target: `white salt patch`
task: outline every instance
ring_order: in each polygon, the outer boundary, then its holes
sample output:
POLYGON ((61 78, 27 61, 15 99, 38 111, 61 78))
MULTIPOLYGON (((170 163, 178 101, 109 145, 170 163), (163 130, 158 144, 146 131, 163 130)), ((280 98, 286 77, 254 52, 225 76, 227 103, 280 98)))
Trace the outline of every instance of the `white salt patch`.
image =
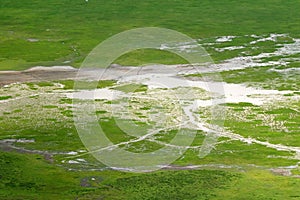
POLYGON ((63 71, 68 70, 73 71, 78 70, 70 66, 54 66, 50 67, 40 66, 35 66, 37 67, 33 67, 29 69, 23 71, 41 71, 39 70, 48 71, 63 71))
POLYGON ((275 53, 278 55, 291 55, 300 53, 300 39, 293 39, 294 41, 294 43, 284 44, 283 47, 279 48, 275 53))
POLYGON ((288 35, 286 34, 270 34, 270 36, 268 37, 259 39, 255 41, 250 42, 250 44, 255 44, 259 42, 269 41, 273 41, 276 42, 278 37, 285 37, 288 35))
POLYGON ((25 139, 17 139, 16 142, 19 143, 33 143, 36 141, 33 139, 29 139, 31 140, 25 139))
MULTIPOLYGON (((157 75, 159 74, 154 75, 133 76, 129 78, 132 82, 135 78, 135 80, 140 83, 147 85, 149 89, 158 88, 166 88, 189 87, 195 87, 200 88, 212 93, 216 93, 220 96, 225 96, 225 102, 239 103, 240 102, 247 102, 251 103, 255 105, 261 105, 265 102, 268 97, 272 98, 272 95, 277 95, 288 94, 292 91, 286 91, 268 90, 258 89, 246 86, 242 84, 231 84, 224 82, 216 82, 194 81, 186 80, 181 78, 175 77, 169 77, 165 75, 157 75)), ((210 101, 196 101, 201 106, 208 106, 213 103, 210 101)), ((222 103, 222 101, 219 102, 222 103)))
POLYGON ((181 42, 183 43, 179 43, 175 45, 163 44, 161 45, 159 49, 162 50, 171 50, 169 49, 177 50, 181 52, 196 52, 197 50, 197 48, 201 47, 201 45, 196 43, 197 42, 192 43, 188 42, 181 42))
MULTIPOLYGON (((276 56, 287 56, 300 54, 300 39, 293 39, 295 42, 287 44, 282 44, 280 48, 279 46, 276 51, 271 53, 262 53, 258 55, 254 56, 241 56, 226 60, 222 63, 218 64, 211 64, 204 67, 201 66, 196 70, 192 70, 188 73, 197 73, 198 69, 201 72, 208 72, 225 71, 238 69, 242 69, 250 67, 269 66, 280 65, 284 66, 288 65, 290 61, 299 61, 300 58, 296 57, 292 58, 283 58, 277 61, 272 61, 262 62, 262 59, 268 58, 276 56)), ((270 34, 270 36, 264 38, 254 35, 251 36, 261 38, 250 43, 254 44, 261 41, 276 41, 278 37, 284 37, 289 36, 286 34, 270 34)), ((226 50, 232 50, 245 48, 242 46, 231 46, 233 47, 215 48, 216 51, 222 52, 226 50)), ((230 36, 223 36, 225 37, 220 37, 218 41, 223 41, 232 40, 230 36)), ((203 44, 206 45, 208 44, 203 44)))
MULTIPOLYGON (((294 39, 294 43, 287 44, 283 44, 283 46, 278 49, 274 52, 270 53, 262 53, 256 56, 248 57, 254 65, 255 66, 257 66, 263 57, 264 58, 268 58, 276 56, 286 56, 295 55, 300 53, 300 39, 294 39)), ((271 61, 263 63, 260 64, 266 64, 263 66, 280 65, 287 65, 289 60, 300 60, 299 58, 284 58, 277 61, 271 61)))
POLYGON ((54 83, 55 86, 62 89, 66 86, 60 83, 54 83))
POLYGON ((297 72, 300 72, 300 68, 289 68, 285 69, 270 69, 267 71, 273 71, 281 73, 295 72, 299 71, 297 72))
POLYGON ((38 39, 32 38, 28 38, 27 41, 32 42, 38 42, 40 40, 38 39))
POLYGON ((196 50, 192 50, 197 48, 200 46, 198 45, 183 45, 185 46, 181 46, 177 49, 179 49, 179 51, 184 52, 196 52, 196 50))
POLYGON ((71 164, 79 164, 79 162, 74 160, 69 160, 68 163, 71 164))
POLYGON ((215 48, 216 51, 221 52, 228 50, 231 51, 239 49, 242 49, 246 47, 240 46, 231 46, 231 47, 217 48, 215 48))
POLYGON ((196 100, 196 104, 200 107, 206 107, 213 106, 213 102, 210 100, 196 100))
POLYGON ((260 38, 260 36, 253 34, 250 36, 253 38, 260 38))
POLYGON ((288 94, 292 92, 293 91, 285 91, 269 90, 257 89, 249 87, 247 87, 241 84, 233 84, 223 83, 223 85, 225 93, 226 102, 238 103, 241 102, 247 102, 251 103, 255 105, 261 105, 265 102, 268 97, 272 99, 272 95, 284 94, 288 94))
POLYGON ((118 99, 120 96, 124 95, 124 93, 120 91, 116 90, 112 90, 107 88, 100 88, 102 89, 88 90, 82 90, 78 92, 70 93, 66 93, 67 98, 87 100, 101 99, 110 100, 118 99))
MULTIPOLYGON (((274 61, 262 62, 262 59, 277 56, 287 56, 300 54, 300 39, 294 39, 294 43, 287 44, 283 44, 283 46, 279 48, 274 52, 270 53, 262 53, 258 55, 254 56, 245 56, 237 57, 230 59, 226 60, 222 63, 218 64, 212 64, 208 66, 202 67, 201 66, 195 70, 191 70, 188 74, 197 73, 198 71, 203 73, 204 72, 216 72, 232 70, 248 68, 249 67, 270 66, 274 66, 278 65, 285 66, 289 64, 289 61, 296 61, 300 60, 300 58, 283 58, 277 61, 274 61)), ((275 37, 273 34, 269 39, 271 40, 271 39, 275 37)))
POLYGON ((218 38, 217 37, 216 42, 229 42, 233 40, 233 39, 237 37, 235 36, 223 36, 218 38))
POLYGON ((7 143, 33 143, 36 141, 33 139, 3 139, 5 140, 0 140, 7 143))
POLYGON ((65 154, 69 155, 77 155, 78 153, 74 151, 72 151, 65 154))
POLYGON ((217 43, 204 43, 203 46, 212 46, 216 44, 217 43))

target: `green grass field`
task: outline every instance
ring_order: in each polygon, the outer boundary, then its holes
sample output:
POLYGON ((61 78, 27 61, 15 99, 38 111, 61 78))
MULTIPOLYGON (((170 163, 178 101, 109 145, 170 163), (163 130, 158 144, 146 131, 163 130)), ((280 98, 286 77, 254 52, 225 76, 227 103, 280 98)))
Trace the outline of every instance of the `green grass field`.
POLYGON ((1 199, 130 199, 225 199, 295 199, 299 198, 299 194, 298 189, 300 185, 299 180, 292 178, 287 178, 275 176, 267 172, 260 170, 250 170, 246 173, 229 171, 213 170, 171 171, 163 171, 140 175, 139 174, 123 173, 115 171, 93 172, 66 172, 65 170, 45 162, 41 156, 0 152, 1 177, 0 186, 1 190, 0 195, 1 199))
MULTIPOLYGON (((206 1, 190 0, 186 1, 168 0, 163 1, 147 0, 142 1, 130 0, 117 1, 91 0, 51 0, 47 1, 31 0, 0 0, 0 71, 13 70, 23 70, 36 66, 45 66, 66 65, 78 68, 92 49, 101 42, 119 32, 140 27, 159 27, 173 29, 198 40, 211 56, 215 63, 222 64, 242 65, 248 62, 233 63, 235 58, 249 58, 250 68, 236 69, 219 72, 225 83, 240 84, 262 89, 288 92, 272 99, 271 103, 259 106, 248 102, 226 103, 227 113, 224 128, 246 140, 250 138, 255 142, 247 142, 224 135, 218 138, 217 144, 205 158, 199 158, 199 148, 205 139, 205 133, 198 129, 190 148, 179 158, 171 164, 172 168, 146 173, 121 172, 116 170, 109 169, 88 153, 79 136, 74 125, 72 100, 65 95, 73 92, 74 80, 64 80, 18 83, 0 88, 0 199, 75 199, 79 200, 92 199, 137 199, 177 200, 232 199, 276 200, 300 198, 300 178, 299 155, 293 150, 281 150, 269 147, 263 143, 299 148, 299 105, 299 84, 300 50, 286 53, 279 52, 285 47, 299 48, 296 38, 300 38, 300 17, 299 12, 300 2, 295 0, 286 1, 272 0, 250 1, 232 1, 228 0, 206 1), (222 36, 236 36, 232 40, 217 42, 222 36), (275 39, 265 40, 272 34, 282 34, 275 39), (199 166, 191 171, 186 166, 199 166)), ((172 113, 176 107, 161 96, 166 90, 152 89, 141 83, 120 84, 115 80, 105 80, 96 84, 98 89, 107 89, 143 97, 152 96, 154 100, 128 98, 128 104, 119 110, 130 114, 111 113, 109 106, 121 104, 122 100, 104 100, 100 99, 95 101, 96 115, 108 138, 115 144, 138 138, 141 134, 145 134, 149 128, 158 127, 149 116, 163 110, 167 113, 172 113), (116 119, 128 128, 139 132, 135 135, 129 135, 116 124, 116 119)), ((149 63, 180 64, 187 61, 166 51, 144 49, 131 52, 120 57, 114 62, 118 64, 137 66, 149 63)), ((142 153, 155 151, 171 141, 178 129, 167 128, 142 141, 119 147, 131 152, 142 153)), ((210 111, 208 107, 198 109, 195 113, 199 119, 210 120, 210 111)), ((215 72, 185 75, 186 78, 214 78, 215 72)), ((194 90, 199 99, 208 100, 206 91, 194 90)), ((92 84, 82 81, 79 89, 85 89, 92 84)), ((176 116, 167 116, 171 124, 176 116)), ((187 92, 174 87, 175 92, 187 92)))
MULTIPOLYGON (((52 0, 45 2, 35 0, 19 1, 0 0, 0 70, 20 70, 39 65, 49 66, 54 65, 70 65, 78 67, 83 60, 92 49, 103 40, 119 32, 139 27, 162 27, 176 30, 196 39, 207 38, 225 35, 235 35, 239 36, 255 34, 259 35, 273 33, 288 33, 295 37, 299 37, 300 17, 298 13, 299 2, 295 0, 284 2, 278 0, 246 1, 239 2, 229 1, 204 1, 190 0, 186 2, 170 0, 159 2, 154 0, 136 1, 129 0, 121 1, 99 1, 91 0, 87 3, 83 0, 52 0)), ((170 54, 153 51, 147 51, 141 50, 122 57, 116 63, 128 65, 137 65, 149 62, 155 62, 168 64, 182 62, 184 61, 170 54)), ((218 60, 218 54, 215 59, 218 60)))

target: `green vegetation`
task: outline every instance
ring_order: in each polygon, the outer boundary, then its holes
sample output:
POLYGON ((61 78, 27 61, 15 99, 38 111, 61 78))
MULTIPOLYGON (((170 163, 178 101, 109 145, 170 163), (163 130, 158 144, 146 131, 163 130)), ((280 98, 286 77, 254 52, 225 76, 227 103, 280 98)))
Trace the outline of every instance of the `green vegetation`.
POLYGON ((74 175, 65 172, 64 170, 45 162, 43 157, 38 155, 29 155, 25 154, 21 155, 16 153, 6 153, 0 152, 0 199, 39 199, 42 197, 49 199, 61 198, 72 199, 80 190, 80 188, 82 193, 86 192, 78 186, 77 181, 74 175))
POLYGON ((139 49, 141 50, 136 50, 129 53, 123 55, 118 58, 115 62, 125 66, 138 66, 146 64, 157 64, 155 63, 162 64, 176 64, 178 63, 183 64, 187 64, 187 61, 177 55, 171 53, 167 51, 158 50, 150 49, 139 49))
MULTIPOLYGON (((184 103, 190 103, 190 98, 200 100, 210 100, 209 94, 201 89, 179 88, 169 89, 172 94, 166 93, 167 89, 152 89, 146 85, 138 83, 120 83, 116 80, 86 81, 62 80, 34 82, 15 84, 0 88, 0 193, 0 199, 76 199, 80 200, 95 199, 113 199, 117 200, 150 199, 164 200, 173 199, 210 199, 214 200, 233 199, 300 199, 300 178, 299 155, 292 148, 300 145, 299 128, 300 120, 299 113, 300 101, 299 52, 276 54, 280 47, 297 42, 292 38, 300 38, 300 28, 299 1, 231 1, 227 0, 205 1, 194 0, 184 1, 167 0, 163 1, 151 0, 136 1, 56 0, 43 1, 31 0, 22 1, 0 0, 0 70, 23 70, 35 66, 71 65, 78 68, 83 60, 96 45, 113 35, 126 30, 139 27, 161 27, 176 30, 196 39, 208 52, 216 63, 231 62, 227 59, 238 58, 241 63, 250 66, 252 61, 260 66, 220 72, 226 83, 245 84, 249 86, 290 92, 280 95, 268 103, 259 106, 246 102, 224 104, 228 110, 224 125, 225 131, 208 155, 199 159, 200 148, 206 138, 206 132, 198 130, 190 147, 174 146, 178 149, 187 150, 166 169, 147 173, 127 173, 112 170, 100 163, 85 149, 74 124, 72 99, 66 97, 66 93, 70 94, 74 89, 79 90, 99 88, 107 88, 127 93, 125 99, 128 104, 121 104, 124 99, 109 100, 99 99, 95 101, 96 115, 102 128, 112 143, 130 142, 119 147, 134 153, 149 153, 161 148, 172 140, 179 131, 174 125, 178 125, 182 109, 178 108, 174 99, 174 93, 185 97, 184 103), (141 141, 129 142, 148 133, 149 129, 158 129, 156 133, 141 141), (219 36, 237 36, 231 39, 218 42, 219 36), (287 33, 272 39, 266 39, 273 33, 287 33), (275 149, 276 145, 282 145, 291 149, 285 150, 275 149), (226 135, 226 131, 239 137, 234 138, 226 135), (111 110, 113 106, 119 107, 118 113, 111 110), (257 58, 262 53, 268 55, 257 58), (263 143, 275 145, 271 147, 263 143), (191 97, 189 91, 196 97, 191 97)), ((119 57, 114 63, 135 66, 156 63, 170 64, 187 63, 184 59, 163 50, 142 49, 127 53, 119 57)), ((208 121, 211 115, 209 106, 190 111, 203 121, 208 121)), ((183 141, 191 138, 189 131, 196 127, 183 124, 185 134, 179 138, 183 141)), ((188 75, 198 78, 214 78, 214 73, 188 75)))
MULTIPOLYGON (((242 70, 235 70, 223 72, 221 73, 223 80, 229 83, 247 83, 251 86, 256 87, 261 87, 265 89, 288 90, 300 91, 300 85, 299 81, 300 76, 299 72, 295 71, 285 72, 272 71, 273 67, 256 67, 254 68, 250 68, 242 70)), ((297 63, 297 67, 299 67, 299 63, 297 63)), ((287 69, 290 67, 288 66, 285 68, 287 69)))
POLYGON ((81 200, 88 199, 148 199, 208 199, 262 199, 296 199, 300 197, 299 189, 300 185, 299 180, 287 177, 274 176, 274 175, 262 170, 247 170, 247 173, 215 170, 167 171, 165 170, 152 173, 140 174, 122 173, 110 170, 94 172, 80 171, 67 171, 61 168, 46 162, 42 156, 38 155, 28 154, 6 153, 0 152, 0 165, 1 169, 0 174, 0 199, 77 199, 81 200))
MULTIPOLYGON (((214 62, 219 63, 225 60, 230 59, 241 56, 256 56, 262 53, 273 53, 276 49, 284 44, 289 44, 294 42, 290 36, 277 36, 275 41, 261 41, 253 44, 250 42, 255 42, 256 39, 248 35, 244 36, 238 36, 230 41, 223 42, 219 43, 215 43, 215 37, 213 40, 205 39, 199 42, 210 54, 213 58, 214 62), (231 48, 232 47, 240 47, 240 48, 229 50, 225 48, 231 48), (213 45, 210 44, 213 43, 213 45)), ((267 59, 262 59, 265 61, 272 60, 269 58, 267 59)), ((267 37, 267 34, 262 36, 267 37)))
MULTIPOLYGON (((191 0, 187 2, 168 0, 159 3, 155 0, 137 1, 128 0, 122 1, 105 1, 63 0, 39 1, 29 0, 25 2, 19 1, 1 0, 0 24, 1 28, 0 37, 0 70, 18 70, 25 69, 31 66, 42 65, 48 66, 55 65, 70 65, 78 67, 89 52, 100 42, 113 35, 123 31, 138 27, 162 27, 176 30, 186 34, 195 39, 226 35, 236 35, 241 36, 255 34, 260 35, 272 33, 284 33, 288 32, 294 37, 299 36, 300 18, 298 12, 299 2, 295 0, 287 2, 262 0, 254 2, 250 1, 237 2, 231 1, 203 1, 191 0)), ((167 53, 159 54, 155 51, 147 52, 143 50, 127 55, 118 60, 118 64, 131 65, 138 65, 148 61, 161 63, 175 63, 183 61, 167 53)))
POLYGON ((112 185, 117 188, 121 191, 121 195, 112 193, 108 195, 109 199, 118 199, 123 196, 124 199, 179 199, 210 199, 216 196, 215 194, 215 190, 220 189, 224 189, 229 186, 231 182, 239 178, 238 174, 226 172, 218 171, 214 171, 205 170, 201 171, 170 171, 158 172, 149 174, 141 175, 136 175, 131 177, 118 179, 112 185), (143 191, 142 193, 139 191, 143 191))
POLYGON ((114 87, 113 89, 115 89, 126 93, 133 92, 142 92, 147 91, 147 87, 146 85, 138 84, 126 84, 128 85, 123 85, 114 87))
POLYGON ((0 100, 6 100, 12 98, 12 96, 0 96, 0 100))
MULTIPOLYGON (((293 152, 278 151, 258 144, 249 144, 223 137, 219 138, 219 142, 209 155, 202 159, 198 157, 199 149, 190 149, 185 152, 182 157, 174 162, 172 166, 183 167, 189 165, 201 165, 206 170, 164 170, 156 172, 143 174, 120 173, 116 171, 106 170, 102 171, 105 167, 90 155, 85 153, 85 149, 75 129, 72 117, 71 100, 60 94, 63 89, 57 90, 60 86, 55 83, 51 86, 45 83, 39 84, 34 83, 35 90, 39 95, 34 98, 24 98, 20 101, 12 101, 9 107, 2 107, 2 112, 6 114, 1 117, 1 139, 34 139, 34 142, 12 144, 18 149, 18 153, 14 152, 9 153, 1 151, 0 158, 1 171, 0 188, 0 199, 16 199, 20 198, 33 199, 41 198, 46 199, 52 199, 57 197, 65 199, 95 199, 99 198, 116 199, 219 199, 223 198, 240 199, 244 197, 258 199, 292 199, 300 196, 298 189, 300 185, 299 179, 271 174, 267 169, 272 168, 293 166, 297 164, 297 160, 288 159, 294 156, 293 152), (50 154, 57 152, 62 154, 53 154, 50 158, 42 153, 46 151, 50 154), (52 88, 52 92, 43 94, 42 90, 52 88), (220 170, 220 166, 229 167, 229 169, 220 170)), ((251 137, 259 140, 296 146, 299 142, 297 135, 299 119, 295 110, 299 106, 299 102, 288 102, 288 109, 283 103, 276 106, 267 108, 256 106, 246 102, 236 104, 230 103, 226 104, 229 110, 225 125, 228 129, 245 137, 251 137), (283 132, 267 124, 262 120, 255 118, 263 116, 275 116, 275 122, 285 120, 285 125, 289 132, 283 132)), ((152 125, 136 120, 127 120, 119 118, 110 118, 110 111, 105 109, 106 101, 97 101, 97 114, 101 126, 111 141, 115 143, 124 142, 145 134, 152 125), (128 131, 119 128, 120 122, 128 131), (129 129, 133 135, 127 135, 129 129)), ((151 152, 161 148, 161 144, 153 142, 153 140, 169 143, 176 134, 178 130, 159 131, 147 140, 127 145, 121 145, 120 147, 132 152, 151 152)), ((191 147, 201 146, 205 137, 204 132, 198 131, 191 147)), ((140 105, 140 111, 151 112, 151 105, 140 105)), ((8 89, 17 93, 16 88, 22 88, 17 85, 8 89)), ((291 173, 298 175, 298 169, 292 169, 291 173)), ((28 87, 21 96, 32 90, 28 87)), ((62 82, 71 86, 72 81, 62 82)), ((114 87, 117 85, 105 84, 109 87, 114 87)), ((203 110, 200 116, 207 116, 203 110)), ((139 105, 137 101, 131 105, 139 105)))
MULTIPOLYGON (((285 90, 300 91, 300 82, 298 81, 300 77, 299 71, 294 71, 292 70, 284 72, 285 71, 275 71, 277 70, 281 70, 293 68, 299 68, 299 62, 295 62, 285 67, 253 67, 244 69, 236 70, 224 71, 220 73, 224 82, 231 83, 241 84, 242 83, 255 88, 260 88, 278 90, 282 91, 285 90)), ((187 76, 196 77, 201 77, 205 76, 209 77, 213 77, 214 73, 210 73, 202 74, 192 74, 187 76)))
POLYGON ((282 144, 292 146, 298 146, 300 141, 298 136, 299 134, 299 128, 300 120, 298 111, 296 109, 300 106, 299 102, 289 102, 289 107, 287 107, 287 103, 281 102, 281 106, 278 105, 271 108, 263 108, 248 106, 238 106, 238 110, 236 106, 233 107, 228 116, 225 125, 229 128, 234 132, 238 133, 246 137, 254 137, 262 141, 268 141, 274 144, 282 144))

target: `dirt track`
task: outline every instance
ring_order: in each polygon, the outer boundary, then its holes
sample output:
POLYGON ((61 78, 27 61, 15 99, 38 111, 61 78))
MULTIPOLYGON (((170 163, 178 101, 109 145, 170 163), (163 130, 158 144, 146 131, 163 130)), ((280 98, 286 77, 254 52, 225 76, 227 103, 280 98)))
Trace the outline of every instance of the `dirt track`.
POLYGON ((75 78, 77 71, 78 70, 66 70, 54 71, 42 70, 39 70, 35 71, 18 71, 4 72, 0 72, 0 87, 13 83, 20 82, 30 82, 43 81, 60 80, 67 79, 71 79, 75 78))
POLYGON ((23 71, 0 71, 0 87, 10 84, 20 82, 18 83, 29 82, 48 81, 70 79, 82 79, 99 80, 99 76, 102 79, 117 79, 125 75, 131 75, 153 73, 171 73, 175 75, 182 71, 188 71, 194 68, 180 65, 168 66, 153 66, 137 67, 125 66, 113 65, 107 69, 103 68, 85 69, 81 69, 80 77, 77 77, 79 70, 75 68, 66 66, 46 67, 34 67, 30 69, 23 71), (105 77, 101 76, 105 71, 105 77))

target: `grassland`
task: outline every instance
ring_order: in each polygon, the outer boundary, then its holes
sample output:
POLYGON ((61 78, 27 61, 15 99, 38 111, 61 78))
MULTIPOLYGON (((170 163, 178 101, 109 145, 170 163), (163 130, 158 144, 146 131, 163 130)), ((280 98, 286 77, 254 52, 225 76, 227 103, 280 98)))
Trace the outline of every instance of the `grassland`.
MULTIPOLYGON (((294 151, 300 145, 299 134, 299 70, 300 63, 297 39, 300 38, 300 17, 298 13, 300 2, 295 0, 287 1, 270 0, 254 1, 182 1, 168 0, 159 2, 154 0, 136 1, 57 0, 41 1, 34 0, 20 1, 0 0, 0 70, 23 70, 35 66, 71 65, 78 68, 91 50, 102 41, 115 34, 132 28, 152 26, 172 29, 182 32, 195 39, 206 49, 220 68, 231 66, 248 66, 245 68, 229 69, 220 72, 224 82, 245 85, 257 88, 285 91, 285 95, 277 95, 266 104, 258 105, 246 102, 224 104, 227 109, 227 115, 224 125, 225 133, 219 137, 216 145, 207 157, 199 158, 199 149, 203 143, 206 133, 198 129, 192 143, 185 153, 167 168, 155 172, 138 174, 113 170, 98 161, 86 150, 74 126, 72 99, 65 96, 73 92, 74 80, 62 80, 19 83, 0 88, 0 199, 165 199, 300 199, 300 179, 299 154, 294 151), (233 38, 222 41, 222 36, 234 36, 233 38), (287 149, 282 150, 277 146, 282 146, 287 149)), ((188 93, 186 88, 160 89, 152 89, 141 83, 120 84, 116 79, 97 82, 97 89, 107 88, 132 96, 117 100, 97 99, 95 103, 95 113, 108 138, 115 144, 129 142, 119 146, 129 152, 140 153, 153 152, 171 141, 179 130, 171 128, 176 122, 177 114, 181 115, 176 106, 170 103, 169 91, 182 95, 188 93), (146 133, 148 129, 166 127, 145 140, 129 143, 133 140, 146 133), (118 112, 111 112, 111 105, 120 106, 118 112), (119 128, 116 121, 124 126, 126 130, 119 128), (129 128, 135 134, 128 135, 129 128), (128 105, 121 105, 122 101, 126 101, 128 105), (162 110, 165 115, 159 115, 162 110)), ((125 54, 114 62, 119 64, 136 66, 151 63, 178 64, 187 62, 165 51, 145 49, 125 54)), ((206 121, 210 120, 210 107, 200 107, 195 113, 198 118, 206 121)), ((199 100, 209 100, 206 91, 189 88, 199 100)), ((187 78, 214 78, 215 71, 208 73, 186 75, 187 78)), ((96 82, 82 82, 79 89, 87 89, 96 82)))
POLYGON ((295 199, 299 198, 298 188, 300 183, 294 179, 290 178, 277 177, 264 171, 259 170, 251 171, 247 173, 227 172, 216 170, 173 171, 162 171, 149 174, 140 175, 127 173, 122 173, 115 171, 91 172, 69 172, 45 162, 41 156, 1 152, 0 155, 1 176, 0 185, 1 190, 0 195, 1 199, 81 199, 152 199, 242 199, 246 198, 259 199, 295 199))
MULTIPOLYGON (((236 35, 241 36, 255 34, 260 35, 272 33, 289 33, 294 37, 299 37, 300 20, 298 13, 299 2, 295 0, 283 3, 275 0, 271 2, 267 0, 253 2, 247 1, 240 2, 226 1, 202 1, 192 0, 184 2, 169 0, 159 3, 155 0, 137 1, 128 0, 122 1, 91 1, 87 3, 82 0, 65 0, 59 1, 53 0, 45 2, 30 0, 25 2, 17 1, 1 0, 0 24, 1 28, 0 37, 0 70, 19 70, 38 65, 52 66, 57 65, 66 65, 79 66, 88 53, 100 42, 115 34, 132 28, 149 26, 169 28, 182 32, 195 39, 207 38, 226 35, 236 35)), ((182 62, 182 60, 167 53, 141 50, 122 57, 117 63, 128 65, 136 65, 155 62, 168 64, 182 62)), ((215 61, 221 55, 216 55, 215 61)))
MULTIPOLYGON (((298 189, 300 185, 299 179, 291 176, 296 176, 299 172, 299 167, 290 168, 290 166, 297 166, 298 162, 293 151, 280 151, 258 144, 249 144, 226 137, 220 137, 218 143, 209 155, 199 160, 197 147, 203 143, 205 133, 198 131, 191 147, 195 147, 188 150, 177 160, 173 163, 174 169, 142 174, 127 173, 110 170, 87 153, 78 135, 73 123, 73 115, 71 106, 72 100, 65 97, 64 92, 70 92, 71 81, 52 82, 17 84, 1 90, 12 95, 1 109, 1 142, 7 139, 26 140, 34 142, 13 142, 12 146, 2 144, 1 159, 1 185, 2 189, 0 195, 1 199, 16 199, 20 198, 33 199, 41 198, 48 199, 60 198, 69 199, 95 199, 99 198, 110 199, 219 199, 223 198, 234 199, 250 198, 255 199, 297 199, 300 195, 298 189), (199 166, 201 170, 182 170, 189 165, 199 166), (281 173, 290 173, 290 176, 282 176, 281 173), (273 169, 282 170, 279 172, 273 172, 273 169)), ((265 107, 255 106, 250 103, 228 104, 228 116, 224 125, 230 130, 243 136, 273 143, 296 146, 300 143, 297 136, 299 120, 296 111, 288 110, 283 102, 275 106, 265 107), (273 120, 264 119, 268 117, 273 120)), ((117 101, 98 100, 96 105, 99 122, 112 142, 116 144, 134 139, 139 136, 128 136, 124 131, 117 127, 107 106, 120 103, 117 101)), ((121 146, 128 151, 142 153, 154 151, 162 147, 162 144, 167 143, 175 136, 176 130, 160 131, 148 140, 121 146)), ((143 109, 138 101, 131 101, 130 106, 136 109, 136 121, 139 125, 139 135, 154 124, 142 122, 148 119, 147 114, 153 108, 143 109)), ((142 86, 142 90, 128 90, 129 86, 119 88, 113 81, 99 82, 99 87, 110 87, 126 92, 133 92, 140 95, 152 91, 142 86)), ((290 109, 297 109, 299 102, 287 102, 290 109)), ((199 117, 209 116, 208 110, 199 110, 199 117)), ((123 119, 123 123, 127 123, 127 119, 123 119)))

